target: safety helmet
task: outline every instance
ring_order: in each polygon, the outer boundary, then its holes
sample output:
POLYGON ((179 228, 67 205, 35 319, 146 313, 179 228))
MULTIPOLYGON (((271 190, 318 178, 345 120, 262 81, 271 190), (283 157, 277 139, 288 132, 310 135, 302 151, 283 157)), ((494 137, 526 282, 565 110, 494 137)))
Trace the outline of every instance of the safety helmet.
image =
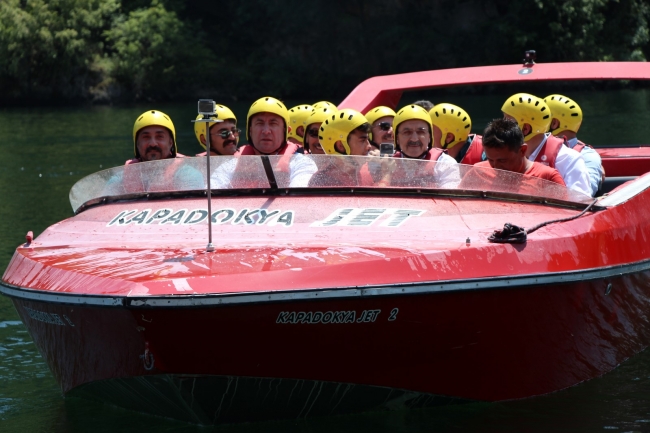
POLYGON ((166 128, 170 131, 173 141, 172 156, 176 157, 177 151, 176 138, 174 125, 169 116, 162 112, 157 110, 152 110, 142 113, 136 120, 133 129, 134 153, 136 158, 140 157, 137 147, 137 135, 140 130, 148 126, 162 126, 166 128))
MULTIPOLYGON (((215 115, 210 116, 211 119, 226 120, 234 120, 235 125, 237 121, 235 114, 227 107, 222 105, 215 105, 215 115)), ((205 134, 205 123, 199 122, 194 122, 194 129, 196 137, 200 144, 205 150, 206 145, 200 141, 200 136, 205 134)), ((209 128, 210 128, 218 122, 208 122, 209 128)), ((199 114, 195 120, 199 120, 203 118, 203 115, 199 114)))
POLYGON ((347 142, 347 138, 350 133, 360 126, 368 122, 364 115, 352 109, 343 109, 333 114, 323 121, 320 128, 319 139, 323 150, 328 154, 339 154, 335 149, 335 142, 341 141, 347 155, 351 153, 350 147, 347 142))
MULTIPOLYGON (((385 106, 379 106, 369 110, 365 115, 369 123, 372 125, 374 122, 383 117, 390 116, 394 117, 396 113, 390 108, 385 106)), ((374 139, 371 131, 368 138, 372 141, 374 139)))
POLYGON ((290 123, 291 128, 288 134, 288 138, 294 138, 295 140, 302 141, 303 137, 297 134, 298 127, 303 126, 303 128, 306 126, 305 121, 312 112, 313 108, 311 105, 304 104, 306 105, 299 105, 289 109, 290 123))
POLYGON ((253 115, 260 113, 271 113, 279 116, 285 121, 285 141, 286 139, 290 122, 289 112, 284 104, 278 99, 271 97, 264 97, 255 101, 251 106, 247 114, 246 135, 247 140, 254 146, 250 138, 250 120, 253 115))
POLYGON ((448 145, 441 143, 443 148, 448 148, 452 147, 460 142, 465 142, 471 131, 471 120, 469 115, 461 108, 455 105, 448 103, 441 103, 434 106, 429 112, 432 124, 439 128, 442 133, 443 141, 448 132, 455 135, 455 142, 448 145))
POLYGON ((312 107, 317 109, 320 108, 330 108, 337 109, 337 106, 334 104, 328 101, 320 101, 312 105, 312 107))
POLYGON ((524 137, 524 142, 538 134, 548 132, 551 121, 551 111, 546 103, 541 99, 533 95, 523 93, 519 93, 512 96, 506 100, 501 109, 505 113, 511 116, 515 119, 522 131, 525 123, 530 125, 532 129, 530 133, 524 137))
POLYGON ((543 99, 545 101, 551 111, 551 118, 557 118, 561 124, 556 128, 550 132, 555 135, 557 133, 565 130, 569 130, 577 133, 581 125, 583 118, 582 111, 580 107, 575 101, 571 100, 565 96, 557 94, 552 94, 543 99))
MULTIPOLYGON (((405 121, 410 120, 422 120, 426 122, 429 128, 430 137, 432 142, 432 127, 431 118, 426 110, 420 106, 412 104, 404 107, 397 112, 393 120, 393 128, 395 136, 395 144, 399 145, 398 141, 397 141, 399 125, 405 121)), ((429 147, 433 144, 430 142, 429 147)))
POLYGON ((316 109, 313 109, 309 116, 306 119, 304 123, 305 129, 305 133, 303 139, 303 146, 305 145, 307 136, 307 130, 310 125, 323 122, 337 112, 336 108, 320 108, 316 109))

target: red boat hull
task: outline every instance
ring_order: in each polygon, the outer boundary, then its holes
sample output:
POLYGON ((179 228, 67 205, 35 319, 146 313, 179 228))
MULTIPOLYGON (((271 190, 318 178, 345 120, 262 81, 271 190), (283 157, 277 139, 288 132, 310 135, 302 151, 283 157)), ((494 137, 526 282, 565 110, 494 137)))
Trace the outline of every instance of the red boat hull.
MULTIPOLYGON (((278 417, 306 416, 304 396, 290 405, 288 389, 299 385, 320 389, 322 401, 315 394, 308 396, 313 415, 388 407, 396 400, 405 406, 439 404, 462 400, 495 401, 533 396, 559 390, 605 373, 648 345, 650 327, 646 313, 650 304, 650 282, 647 271, 619 277, 609 277, 571 283, 511 287, 504 281, 492 288, 433 291, 425 294, 407 294, 325 300, 300 300, 259 304, 159 308, 97 307, 45 303, 14 299, 16 308, 65 392, 92 382, 79 390, 121 404, 132 402, 144 411, 150 402, 175 390, 174 400, 185 401, 186 408, 174 417, 202 423, 260 419, 278 417), (241 389, 225 386, 221 396, 232 402, 226 411, 220 400, 200 399, 187 392, 189 376, 194 387, 219 386, 241 377, 241 389), (273 411, 254 410, 259 391, 251 383, 267 386, 285 398, 261 405, 273 411), (340 384, 357 390, 342 396, 340 384), (315 312, 323 313, 317 322, 315 312)), ((154 412, 169 410, 157 404, 154 412)))

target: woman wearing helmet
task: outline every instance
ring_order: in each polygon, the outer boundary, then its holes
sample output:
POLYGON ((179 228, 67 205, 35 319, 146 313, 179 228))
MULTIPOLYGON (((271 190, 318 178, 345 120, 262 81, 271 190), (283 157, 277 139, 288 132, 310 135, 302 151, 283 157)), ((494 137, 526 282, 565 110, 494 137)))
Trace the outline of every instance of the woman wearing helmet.
POLYGON ((548 132, 552 119, 552 114, 550 109, 544 101, 536 96, 524 93, 519 93, 508 98, 502 107, 503 117, 516 121, 524 135, 524 140, 528 147, 526 155, 529 159, 557 169, 568 188, 589 196, 592 195, 587 168, 579 153, 562 144, 564 140, 553 136, 548 132))
MULTIPOLYGON (((237 120, 235 115, 228 107, 221 105, 215 105, 215 115, 209 116, 216 121, 208 123, 210 135, 210 156, 232 155, 236 152, 241 130, 237 129, 237 120)), ((195 134, 199 143, 204 149, 206 148, 205 129, 205 123, 195 122, 194 127, 195 134)), ((207 152, 201 152, 195 156, 205 156, 207 152)), ((203 115, 198 115, 197 120, 203 118, 203 115)))

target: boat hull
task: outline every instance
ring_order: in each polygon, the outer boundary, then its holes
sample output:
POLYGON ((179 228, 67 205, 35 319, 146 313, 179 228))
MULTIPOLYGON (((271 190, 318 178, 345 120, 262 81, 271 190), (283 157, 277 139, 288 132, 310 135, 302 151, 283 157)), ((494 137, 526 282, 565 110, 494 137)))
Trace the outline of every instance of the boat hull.
POLYGON ((606 373, 649 344, 650 273, 643 262, 632 268, 611 268, 571 278, 561 274, 531 277, 526 280, 492 279, 464 283, 463 289, 443 284, 381 288, 347 297, 285 296, 285 301, 259 303, 232 298, 225 304, 214 298, 195 298, 191 308, 178 297, 167 299, 168 307, 156 307, 133 300, 111 307, 57 302, 35 301, 13 297, 14 305, 65 393, 76 390, 117 404, 155 413, 160 412, 151 401, 172 395, 184 414, 173 417, 201 423, 261 420, 396 407, 442 404, 457 401, 498 401, 539 395, 559 390, 606 373), (280 397, 273 404, 260 395, 271 392, 280 397), (300 386, 299 399, 289 391, 300 386), (206 392, 188 392, 188 385, 206 392), (342 390, 357 390, 343 396, 342 390), (231 401, 226 409, 222 402, 231 401))

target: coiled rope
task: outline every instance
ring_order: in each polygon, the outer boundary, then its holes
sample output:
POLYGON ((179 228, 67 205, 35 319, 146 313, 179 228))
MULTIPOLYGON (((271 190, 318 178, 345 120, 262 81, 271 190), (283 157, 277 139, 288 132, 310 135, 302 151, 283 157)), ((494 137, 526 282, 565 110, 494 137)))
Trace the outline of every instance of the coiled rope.
POLYGON ((546 221, 532 227, 533 228, 528 229, 508 223, 505 224, 503 230, 496 230, 488 237, 488 241, 492 243, 525 243, 527 240, 527 235, 545 226, 550 224, 570 221, 579 218, 587 212, 597 203, 598 199, 594 199, 594 201, 590 204, 580 213, 570 217, 546 221))

